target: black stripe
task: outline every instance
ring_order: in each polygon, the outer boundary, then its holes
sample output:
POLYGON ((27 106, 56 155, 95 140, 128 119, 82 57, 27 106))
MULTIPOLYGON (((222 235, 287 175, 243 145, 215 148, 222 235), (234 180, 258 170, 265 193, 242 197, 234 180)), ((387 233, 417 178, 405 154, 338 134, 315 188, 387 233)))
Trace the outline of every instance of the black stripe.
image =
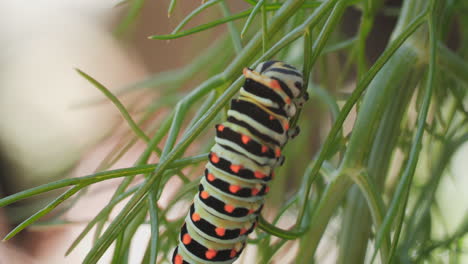
POLYGON ((280 79, 275 77, 270 77, 273 79, 278 81, 282 89, 290 98, 294 98, 294 96, 291 90, 287 84, 280 79))
POLYGON ((290 69, 298 71, 297 70, 297 68, 293 66, 292 66, 289 64, 283 63, 282 66, 290 69))
POLYGON ((200 201, 209 207, 221 214, 224 215, 232 217, 237 218, 245 217, 249 215, 249 209, 241 207, 237 207, 236 203, 231 205, 234 206, 234 211, 230 212, 225 211, 224 207, 226 206, 226 203, 210 194, 210 196, 205 199, 202 198, 201 194, 204 189, 203 185, 199 185, 199 197, 200 201))
MULTIPOLYGON (((246 158, 259 166, 265 167, 266 166, 271 166, 268 164, 260 163, 252 158, 248 155, 244 153, 242 153, 234 149, 233 148, 226 145, 220 144, 218 143, 219 146, 226 150, 239 155, 246 158)), ((254 155, 253 153, 252 155, 254 155)))
POLYGON ((279 61, 273 60, 269 61, 268 61, 263 64, 260 73, 262 73, 272 65, 277 62, 279 61))
POLYGON ((270 110, 270 111, 276 114, 285 117, 283 118, 288 118, 288 117, 285 110, 281 108, 266 107, 270 110))
POLYGON ((297 76, 301 78, 302 78, 302 75, 296 71, 294 70, 288 70, 288 69, 273 67, 275 68, 268 69, 267 73, 268 71, 269 73, 269 71, 282 73, 288 75, 292 75, 297 76))
MULTIPOLYGON (((232 249, 220 250, 218 250, 216 255, 215 257, 211 259, 207 259, 205 255, 205 254, 208 249, 208 248, 203 245, 192 237, 191 243, 187 244, 189 245, 182 244, 189 252, 198 257, 208 262, 225 261, 232 259, 232 260, 236 259, 238 255, 242 252, 243 248, 238 253, 234 258, 231 258, 230 255, 232 249)), ((183 236, 188 233, 188 231, 185 222, 181 229, 180 236, 180 241, 182 241, 183 236)))
POLYGON ((205 169, 205 174, 206 182, 215 188, 224 193, 234 196, 242 198, 246 198, 262 196, 265 195, 266 185, 267 184, 262 184, 262 188, 259 191, 255 196, 252 196, 252 189, 250 188, 241 188, 238 192, 234 193, 230 192, 229 188, 231 184, 228 182, 223 180, 217 176, 215 172, 211 172, 207 169, 205 169), (209 181, 208 178, 208 173, 212 173, 215 178, 215 180, 213 181, 209 181))
MULTIPOLYGON (((193 220, 190 220, 198 229, 208 236, 223 240, 229 240, 237 238, 240 236, 240 229, 226 229, 225 232, 224 236, 218 236, 215 230, 216 226, 210 223, 207 219, 201 218, 199 221, 195 222, 193 220)), ((196 211, 194 203, 190 208, 190 219, 191 219, 191 215, 196 211)), ((214 217, 216 216, 211 216, 214 217)))
MULTIPOLYGON (((238 133, 227 126, 226 125, 222 131, 216 130, 216 137, 227 140, 234 143, 240 147, 247 151, 253 155, 261 157, 269 158, 273 159, 275 158, 275 154, 273 150, 269 148, 266 152, 262 152, 262 144, 261 144, 252 138, 248 135, 245 135, 251 139, 245 145, 242 139, 242 134, 238 133)), ((215 127, 218 128, 218 125, 215 127)))
POLYGON ((280 142, 273 138, 268 135, 264 134, 259 131, 253 126, 252 126, 248 123, 241 120, 236 119, 235 117, 229 116, 228 117, 227 121, 240 126, 246 129, 251 133, 259 138, 265 142, 266 142, 276 145, 274 146, 279 146, 281 145, 280 142))
POLYGON ((281 96, 276 93, 273 89, 251 79, 246 79, 246 80, 243 87, 246 91, 258 97, 268 99, 275 103, 279 105, 281 109, 285 104, 284 100, 281 97, 281 96))
POLYGON ((224 157, 219 157, 219 162, 215 163, 214 164, 211 160, 211 152, 209 155, 209 160, 212 165, 217 168, 225 172, 225 173, 239 177, 243 179, 250 180, 255 180, 260 181, 267 182, 271 180, 271 175, 267 175, 265 178, 261 179, 256 178, 254 172, 251 170, 247 168, 243 168, 238 171, 240 172, 234 172, 229 168, 232 164, 231 162, 226 159, 222 158, 224 157))
POLYGON ((236 111, 247 116, 248 116, 257 122, 261 124, 267 128, 279 134, 284 134, 285 132, 280 122, 276 119, 270 120, 270 115, 258 106, 255 104, 241 99, 231 100, 231 110, 236 111))

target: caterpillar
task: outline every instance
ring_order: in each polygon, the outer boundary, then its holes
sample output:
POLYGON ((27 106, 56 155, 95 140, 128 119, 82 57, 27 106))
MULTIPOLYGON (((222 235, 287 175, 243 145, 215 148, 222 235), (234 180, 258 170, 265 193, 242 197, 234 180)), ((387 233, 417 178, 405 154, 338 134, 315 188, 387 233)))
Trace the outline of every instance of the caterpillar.
POLYGON ((235 261, 244 249, 246 238, 256 228, 258 216, 263 208, 264 197, 269 191, 268 183, 274 176, 273 169, 285 161, 280 151, 287 141, 299 133, 299 128, 290 129, 289 121, 297 114, 298 110, 309 97, 303 90, 303 76, 295 67, 279 61, 267 61, 258 65, 255 70, 244 68, 245 81, 238 98, 231 101, 231 106, 227 113, 228 118, 225 122, 216 125, 215 145, 211 149, 206 167, 196 195, 180 232, 179 243, 172 256, 172 264, 189 264, 206 263, 227 264, 235 261))

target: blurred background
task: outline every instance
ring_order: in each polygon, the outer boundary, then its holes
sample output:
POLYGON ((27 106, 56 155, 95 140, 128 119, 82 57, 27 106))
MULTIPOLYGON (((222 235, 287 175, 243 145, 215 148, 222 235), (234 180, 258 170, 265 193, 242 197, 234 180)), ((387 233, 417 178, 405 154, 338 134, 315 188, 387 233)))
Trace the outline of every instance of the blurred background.
MULTIPOLYGON (((199 5, 197 1, 189 1, 175 11, 169 20, 167 15, 168 1, 147 1, 138 16, 136 23, 127 28, 119 28, 129 12, 129 5, 118 5, 120 1, 105 0, 101 1, 85 0, 76 1, 50 0, 20 1, 0 1, 0 137, 0 197, 63 178, 86 175, 94 172, 122 135, 128 132, 117 109, 92 85, 73 70, 77 68, 87 73, 113 91, 142 80, 152 74, 180 67, 192 59, 218 35, 223 32, 223 28, 197 36, 196 41, 189 37, 183 40, 155 41, 147 40, 150 35, 170 32, 187 12, 199 5)), ((66 250, 84 227, 83 223, 90 220, 108 200, 120 180, 95 185, 64 217, 77 224, 57 224, 30 228, 6 243, 0 243, 0 263, 63 263, 66 250)), ((0 235, 6 235, 11 227, 33 214, 60 192, 53 192, 0 209, 0 235)), ((137 143, 111 168, 130 167, 144 146, 137 143)), ((67 263, 80 263, 90 244, 86 240, 66 258, 67 263)), ((131 106, 145 98, 144 94, 133 93, 119 98, 127 106, 131 106)), ((149 236, 149 229, 139 231, 145 242, 149 236)), ((144 254, 139 250, 135 250, 136 257, 144 254)), ((107 257, 100 262, 107 263, 111 260, 107 257)), ((201 77, 194 77, 194 83, 198 81, 201 77)), ((133 113, 137 116, 139 111, 134 109, 133 113)), ((191 24, 200 22, 196 19, 191 24)))
MULTIPOLYGON (((176 9, 171 18, 167 17, 168 1, 146 1, 135 23, 123 29, 121 22, 128 18, 128 5, 118 5, 119 1, 68 0, 0 1, 0 196, 6 196, 25 189, 66 177, 83 176, 94 172, 115 144, 128 130, 116 108, 92 85, 76 73, 74 67, 84 71, 113 91, 120 89, 157 73, 179 68, 191 61, 227 30, 226 25, 196 35, 169 41, 147 40, 149 35, 170 33, 188 12, 200 5, 199 1, 186 1, 176 9)), ((69 211, 62 216, 75 224, 35 225, 6 243, 0 243, 0 263, 81 263, 83 257, 90 248, 92 238, 88 238, 68 257, 64 258, 65 251, 80 232, 87 221, 92 218, 107 201, 119 180, 96 185, 69 211)), ((435 228, 434 232, 443 235, 445 226, 457 227, 468 209, 468 193, 465 189, 468 184, 468 143, 456 153, 449 171, 450 177, 445 177, 438 191, 440 213, 449 224, 435 228)), ((0 235, 5 235, 11 227, 32 214, 58 193, 54 192, 0 209, 0 235)), ((373 44, 368 52, 371 61, 375 60, 383 49, 395 22, 395 17, 382 15, 368 40, 373 44)), ((137 92, 119 98, 137 117, 140 113, 138 102, 150 102, 153 95, 137 92)), ((144 146, 140 141, 132 147, 112 168, 131 166, 144 146)), ((140 249, 137 242, 132 244, 134 259, 140 259, 150 234, 148 226, 141 226, 135 239, 143 241, 140 249)), ((359 14, 351 10, 345 15, 344 32, 353 35, 359 14)), ((323 263, 336 263, 336 250, 321 247, 323 263)), ((190 87, 207 77, 202 73, 195 75, 184 87, 190 87)), ((232 11, 241 10, 247 6, 243 1, 230 1, 232 11)), ((308 138, 312 153, 317 150, 320 137, 308 138)), ((196 25, 201 21, 195 18, 188 26, 196 25)), ((216 16, 216 12, 207 12, 205 17, 216 16)), ((100 263, 110 263, 108 255, 100 263)), ((321 130, 328 130, 329 124, 325 123, 321 130)), ((400 1, 388 1, 397 7, 400 1)), ((226 51, 227 56, 234 56, 233 52, 226 51)))

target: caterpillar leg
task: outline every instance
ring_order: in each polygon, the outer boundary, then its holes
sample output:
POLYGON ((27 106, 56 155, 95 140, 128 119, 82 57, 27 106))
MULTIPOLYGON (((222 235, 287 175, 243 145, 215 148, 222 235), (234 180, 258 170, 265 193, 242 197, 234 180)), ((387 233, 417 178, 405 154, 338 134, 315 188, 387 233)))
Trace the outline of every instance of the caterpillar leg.
POLYGON ((288 139, 292 139, 299 135, 300 131, 300 130, 299 126, 295 126, 295 127, 287 131, 287 133, 288 139))
POLYGON ((282 166, 283 165, 285 161, 285 157, 284 156, 280 156, 278 159, 278 163, 277 161, 278 166, 282 166))
POLYGON ((305 102, 309 100, 309 95, 306 91, 303 96, 297 99, 297 105, 299 108, 303 108, 302 107, 305 103, 305 102))

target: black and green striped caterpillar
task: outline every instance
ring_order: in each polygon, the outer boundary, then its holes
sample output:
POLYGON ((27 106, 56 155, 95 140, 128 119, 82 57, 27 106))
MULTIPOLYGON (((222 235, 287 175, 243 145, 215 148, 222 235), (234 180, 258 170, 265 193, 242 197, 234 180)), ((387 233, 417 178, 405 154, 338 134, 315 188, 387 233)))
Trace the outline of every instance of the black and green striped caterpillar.
POLYGON ((307 99, 308 95, 303 90, 303 79, 301 73, 294 67, 279 61, 266 61, 257 66, 255 70, 244 69, 243 73, 246 79, 238 98, 231 101, 231 105, 226 122, 216 125, 216 143, 211 150, 208 162, 196 196, 180 232, 180 241, 174 252, 172 259, 173 264, 217 263, 224 264, 235 262, 245 246, 246 237, 254 230, 264 201, 264 197, 269 191, 268 183, 273 177, 273 169, 285 161, 280 151, 288 140, 298 134, 298 127, 290 129, 289 121, 297 114, 298 110, 307 99))

